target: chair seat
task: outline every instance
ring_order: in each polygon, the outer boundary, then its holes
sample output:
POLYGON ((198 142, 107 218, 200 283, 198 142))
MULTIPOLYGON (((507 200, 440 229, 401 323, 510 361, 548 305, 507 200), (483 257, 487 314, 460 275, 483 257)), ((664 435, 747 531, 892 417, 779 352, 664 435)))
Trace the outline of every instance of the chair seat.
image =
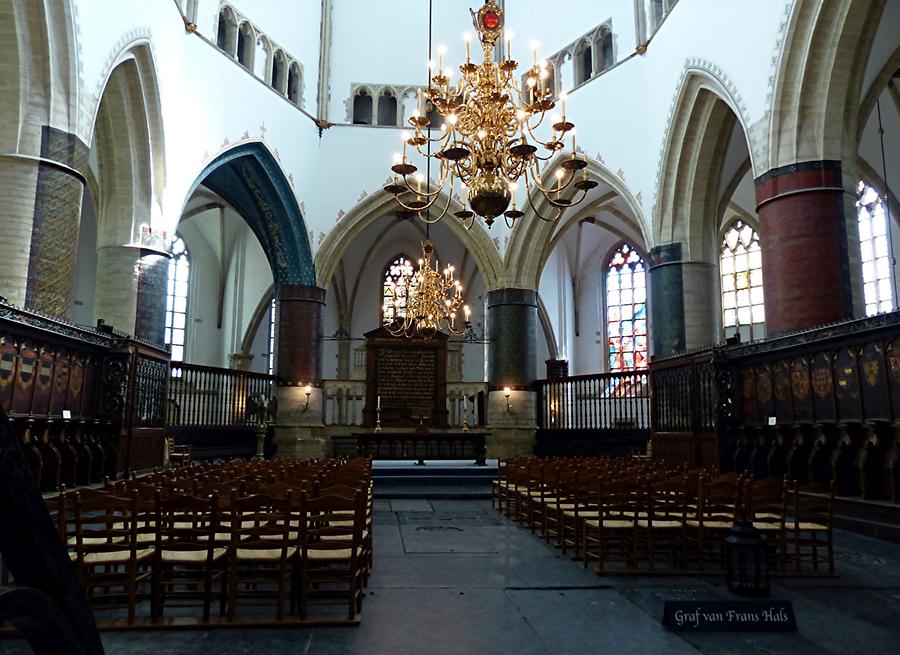
MULTIPOLYGON (((236 548, 235 555, 238 560, 251 561, 276 561, 281 559, 282 552, 282 548, 268 549, 258 549, 236 548)), ((287 558, 292 557, 297 551, 297 547, 289 547, 287 550, 287 558)))
MULTIPOLYGON (((733 521, 717 521, 703 521, 701 525, 705 528, 716 529, 727 529, 733 527, 734 523, 733 521)), ((686 524, 691 527, 700 527, 701 522, 697 520, 687 520, 686 524)))
POLYGON ((682 522, 678 520, 662 519, 657 519, 651 520, 641 519, 637 522, 639 527, 646 528, 661 529, 670 529, 683 527, 682 522))
MULTIPOLYGON (((207 555, 207 550, 195 550, 179 551, 163 550, 161 553, 161 558, 164 563, 175 564, 181 563, 190 564, 205 562, 207 555)), ((228 550, 223 547, 213 549, 212 557, 214 561, 219 559, 225 555, 228 550)))
MULTIPOLYGON (((110 539, 102 537, 84 537, 81 544, 89 546, 98 545, 106 543, 115 544, 124 542, 124 537, 114 537, 110 539)), ((67 539, 67 545, 72 546, 76 546, 78 542, 76 536, 72 536, 67 539)))
POLYGON ((794 523, 790 523, 792 528, 797 528, 802 531, 822 531, 826 532, 830 530, 829 526, 823 524, 812 522, 805 522, 801 521, 798 525, 794 523))
MULTIPOLYGON (((131 552, 127 550, 120 551, 100 552, 90 553, 86 554, 83 560, 85 564, 96 564, 119 563, 127 562, 130 558, 131 552)), ((140 561, 150 556, 154 553, 154 549, 150 548, 146 549, 141 549, 136 551, 136 559, 140 561)))
MULTIPOLYGON (((629 520, 608 519, 602 521, 604 528, 620 529, 625 528, 634 528, 634 522, 629 520)), ((588 527, 600 528, 600 521, 589 520, 584 522, 588 527)))
POLYGON ((308 549, 307 554, 309 560, 321 561, 332 560, 347 560, 351 558, 352 554, 352 549, 349 548, 345 549, 308 549))

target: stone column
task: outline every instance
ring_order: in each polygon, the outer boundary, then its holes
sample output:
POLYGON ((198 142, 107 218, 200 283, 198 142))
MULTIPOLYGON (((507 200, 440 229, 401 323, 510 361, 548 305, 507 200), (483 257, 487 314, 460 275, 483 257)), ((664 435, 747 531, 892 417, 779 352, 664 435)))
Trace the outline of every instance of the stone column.
POLYGON ((533 290, 509 288, 489 291, 487 303, 487 321, 489 342, 488 361, 488 377, 489 387, 487 413, 487 421, 492 434, 487 443, 488 457, 497 457, 529 454, 533 453, 535 428, 535 394, 530 388, 536 377, 537 358, 536 347, 538 317, 537 312, 537 292, 533 290), (509 390, 509 405, 506 395, 509 390))
POLYGON ((649 279, 649 329, 651 340, 651 355, 658 357, 664 357, 693 348, 714 344, 719 340, 718 329, 720 322, 718 318, 719 304, 715 267, 706 262, 682 260, 682 243, 671 243, 653 248, 650 252, 649 279))
POLYGON ((770 170, 755 180, 757 207, 760 223, 761 247, 767 335, 771 337, 795 330, 851 318, 853 314, 852 291, 841 166, 839 161, 824 160, 799 163, 770 170))
POLYGON ((82 203, 85 184, 83 173, 87 167, 88 148, 77 136, 45 125, 41 128, 40 149, 39 155, 3 154, 0 160, 0 192, 4 198, 3 237, 0 247, 0 294, 16 305, 23 306, 54 316, 65 318, 70 317, 82 203))
POLYGON ((322 420, 323 397, 321 388, 324 324, 325 290, 314 286, 296 285, 281 285, 276 291, 277 305, 277 346, 276 373, 278 377, 278 413, 275 426, 275 439, 280 457, 322 457, 327 455, 329 449, 322 420))
POLYGON ((137 294, 134 333, 135 337, 160 345, 164 344, 169 258, 168 254, 150 249, 141 249, 137 269, 137 294))

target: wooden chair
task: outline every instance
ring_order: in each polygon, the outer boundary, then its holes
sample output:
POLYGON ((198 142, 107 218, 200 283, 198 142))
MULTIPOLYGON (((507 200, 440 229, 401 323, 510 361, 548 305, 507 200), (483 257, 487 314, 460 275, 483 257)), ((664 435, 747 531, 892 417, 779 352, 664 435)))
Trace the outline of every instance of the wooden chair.
POLYGON ((300 549, 294 581, 294 596, 297 609, 301 618, 306 618, 311 600, 343 600, 346 604, 348 621, 354 621, 361 608, 366 563, 363 549, 366 527, 366 491, 359 490, 348 494, 334 493, 304 499, 304 518, 300 534, 300 549))
POLYGON ((584 519, 583 524, 582 547, 585 568, 593 559, 597 562, 595 571, 599 574, 637 571, 637 522, 642 502, 640 498, 640 481, 636 478, 625 478, 611 481, 600 476, 596 501, 599 509, 599 516, 595 519, 584 519), (608 565, 615 562, 622 563, 622 567, 610 569, 608 565))
POLYGON ((134 623, 137 602, 150 596, 140 588, 142 583, 149 582, 151 575, 149 570, 142 570, 141 565, 149 565, 154 549, 138 542, 138 498, 135 492, 129 498, 107 494, 83 494, 79 492, 74 494, 74 539, 70 546, 74 548, 73 557, 92 607, 127 607, 127 620, 129 625, 134 623), (119 587, 124 590, 120 593, 112 591, 119 587))
POLYGON ((687 475, 676 475, 672 477, 655 480, 648 480, 646 497, 647 509, 647 517, 638 517, 639 543, 644 545, 647 559, 651 571, 658 570, 658 564, 667 563, 670 570, 682 569, 684 565, 684 538, 687 519, 687 475))
POLYGON ((745 499, 748 520, 766 537, 769 548, 770 569, 775 570, 782 574, 786 574, 786 519, 787 479, 768 478, 759 480, 747 480, 745 499))
POLYGON ((703 571, 707 562, 714 561, 723 566, 724 538, 728 531, 732 528, 737 517, 740 492, 742 485, 740 478, 728 476, 718 480, 701 479, 696 509, 686 520, 688 531, 686 537, 693 544, 698 570, 703 571))
POLYGON ((176 445, 174 436, 166 436, 169 455, 169 462, 171 467, 187 467, 191 461, 191 445, 176 445))
POLYGON ((790 551, 786 555, 788 562, 793 564, 796 575, 835 576, 833 533, 833 526, 835 495, 835 485, 833 481, 830 485, 813 484, 795 487, 793 494, 793 515, 786 528, 788 532, 787 546, 790 551))
POLYGON ((155 547, 152 592, 152 619, 155 624, 161 620, 167 602, 174 599, 180 607, 187 601, 201 600, 203 611, 203 623, 209 623, 214 583, 219 582, 220 614, 224 614, 226 596, 225 579, 225 565, 227 561, 227 548, 223 545, 217 545, 216 536, 219 531, 219 500, 216 494, 208 498, 181 496, 165 499, 158 492, 155 502, 155 547))
POLYGON ((297 547, 290 539, 290 522, 292 502, 292 493, 283 498, 259 494, 239 497, 233 492, 228 513, 231 538, 228 556, 228 604, 227 617, 229 622, 234 622, 238 600, 251 599, 257 601, 275 601, 277 621, 283 620, 290 578, 290 561, 297 552, 297 547))

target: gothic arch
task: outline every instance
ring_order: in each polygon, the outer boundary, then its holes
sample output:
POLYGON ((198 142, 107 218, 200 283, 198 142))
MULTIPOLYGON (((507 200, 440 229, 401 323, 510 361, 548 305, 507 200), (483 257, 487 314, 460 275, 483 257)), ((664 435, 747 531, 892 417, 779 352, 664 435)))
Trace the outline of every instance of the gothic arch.
MULTIPOLYGON (((394 196, 382 190, 378 190, 352 208, 327 235, 316 253, 315 266, 319 286, 325 288, 330 284, 336 270, 348 247, 363 230, 384 215, 397 211, 398 207, 394 196)), ((451 215, 454 207, 442 221, 453 234, 459 238, 474 259, 483 278, 487 292, 502 287, 502 263, 496 248, 485 231, 479 226, 467 231, 460 221, 451 215)), ((442 207, 446 200, 446 196, 442 194, 437 204, 442 207)))
POLYGON ((199 185, 203 184, 235 208, 248 224, 261 245, 272 270, 276 291, 284 285, 315 285, 316 277, 306 225, 296 197, 286 176, 268 148, 261 141, 249 141, 226 150, 204 167, 185 196, 185 206, 199 185))
MULTIPOLYGON (((555 243, 555 236, 562 233, 599 208, 612 212, 633 226, 647 244, 647 231, 642 210, 639 203, 623 180, 598 161, 588 157, 588 176, 600 184, 579 207, 568 210, 558 221, 546 222, 537 217, 529 206, 525 211, 525 216, 519 220, 512 230, 506 250, 505 265, 507 287, 537 289, 541 273, 552 249, 551 244, 555 243)), ((535 204, 539 212, 548 212, 542 197, 535 204)), ((554 173, 554 167, 547 167, 545 178, 554 173)))
MULTIPOLYGON (((655 207, 655 245, 679 242, 683 244, 682 256, 684 260, 715 261, 716 244, 715 239, 718 227, 719 183, 721 168, 735 124, 739 123, 746 141, 747 127, 741 119, 737 103, 721 82, 704 69, 688 69, 678 93, 674 111, 669 123, 660 172, 655 207)), ((752 151, 748 142, 747 149, 751 154, 750 168, 753 168, 752 151)))
POLYGON ((0 99, 0 114, 5 118, 0 123, 0 152, 33 154, 40 151, 43 126, 49 125, 68 132, 76 132, 78 123, 78 64, 74 15, 70 0, 0 0, 0 22, 8 28, 0 46, 6 74, 13 83, 5 84, 0 99))
POLYGON ((862 78, 885 0, 798 0, 792 11, 776 72, 769 127, 769 160, 766 170, 803 161, 818 160, 855 161, 862 78))

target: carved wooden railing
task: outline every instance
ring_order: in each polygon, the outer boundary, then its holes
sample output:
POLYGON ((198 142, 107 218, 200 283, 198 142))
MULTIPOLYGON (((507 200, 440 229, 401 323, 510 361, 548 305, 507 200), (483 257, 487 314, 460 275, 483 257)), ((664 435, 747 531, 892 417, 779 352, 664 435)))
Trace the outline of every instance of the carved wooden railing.
POLYGON ((535 384, 537 395, 537 422, 539 429, 552 430, 650 429, 650 395, 647 370, 621 373, 603 373, 568 377, 551 380, 538 380, 535 384))
POLYGON ((535 381, 537 430, 535 452, 540 455, 620 455, 645 446, 650 429, 651 417, 650 391, 648 370, 620 373, 603 373, 535 381))
MULTIPOLYGON (((176 362, 171 362, 168 413, 169 432, 179 445, 191 446, 193 459, 252 457, 256 452, 257 417, 252 399, 261 396, 271 398, 275 393, 276 376, 259 373, 176 362)), ((265 454, 270 457, 275 452, 270 429, 265 442, 265 454)))
POLYGON ((654 458, 673 464, 682 464, 693 467, 716 464, 718 457, 718 424, 717 349, 704 349, 651 362, 652 418, 652 453, 654 458))
POLYGON ((256 426, 256 416, 251 410, 250 398, 262 395, 270 398, 274 393, 275 376, 260 373, 177 362, 171 362, 170 367, 171 372, 169 394, 168 425, 176 428, 192 426, 251 427, 256 426))

